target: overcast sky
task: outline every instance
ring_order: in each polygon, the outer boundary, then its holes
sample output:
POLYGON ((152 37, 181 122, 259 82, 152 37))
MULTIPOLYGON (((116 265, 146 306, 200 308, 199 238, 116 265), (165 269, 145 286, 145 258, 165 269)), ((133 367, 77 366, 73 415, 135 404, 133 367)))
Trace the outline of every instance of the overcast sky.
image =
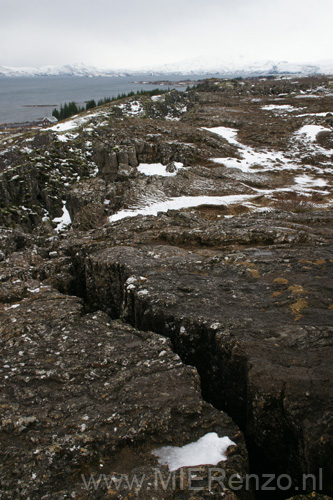
POLYGON ((0 65, 19 66, 61 65, 81 62, 90 65, 107 68, 134 68, 158 65, 175 62, 205 54, 218 55, 224 60, 242 57, 246 60, 287 60, 291 62, 309 62, 333 58, 332 24, 333 16, 333 0, 163 0, 55 0, 0 0, 0 65))

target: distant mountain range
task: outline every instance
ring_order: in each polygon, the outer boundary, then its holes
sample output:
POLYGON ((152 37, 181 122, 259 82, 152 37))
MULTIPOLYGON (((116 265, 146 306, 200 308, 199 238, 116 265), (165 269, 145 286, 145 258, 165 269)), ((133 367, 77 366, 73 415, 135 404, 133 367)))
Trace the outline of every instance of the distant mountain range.
POLYGON ((51 65, 39 67, 20 67, 0 66, 0 77, 28 77, 51 76, 81 76, 88 77, 111 76, 124 76, 124 72, 120 72, 111 70, 101 70, 101 69, 83 64, 73 64, 75 65, 55 66, 51 65))
POLYGON ((221 74, 242 76, 243 75, 264 75, 287 74, 300 74, 304 75, 317 74, 333 74, 333 60, 320 61, 315 63, 292 63, 285 61, 275 61, 271 60, 257 61, 246 61, 240 57, 230 61, 222 61, 221 57, 213 56, 201 56, 196 58, 185 60, 175 64, 165 65, 155 69, 165 73, 175 73, 179 72, 185 74, 217 73, 221 74))
POLYGON ((75 76, 95 77, 106 76, 114 77, 121 76, 128 76, 148 73, 154 75, 180 74, 184 75, 199 74, 212 74, 232 76, 270 75, 289 74, 311 75, 312 74, 333 74, 333 60, 320 61, 315 63, 292 63, 285 61, 274 61, 270 60, 251 62, 246 62, 239 58, 232 61, 226 62, 217 57, 210 57, 202 56, 195 58, 189 59, 173 64, 163 65, 156 67, 148 67, 137 70, 130 70, 103 69, 83 64, 66 65, 60 67, 56 66, 28 67, 18 67, 0 66, 0 77, 75 76))

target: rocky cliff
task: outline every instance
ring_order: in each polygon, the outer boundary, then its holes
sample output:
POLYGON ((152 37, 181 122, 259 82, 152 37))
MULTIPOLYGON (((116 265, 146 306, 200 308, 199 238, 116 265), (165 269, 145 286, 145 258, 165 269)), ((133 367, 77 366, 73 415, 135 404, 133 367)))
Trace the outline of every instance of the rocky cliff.
POLYGON ((0 243, 1 287, 0 291, 2 362, 0 435, 2 450, 0 474, 2 498, 175 498, 288 498, 294 493, 310 493, 318 499, 333 493, 332 309, 332 226, 333 88, 329 77, 205 81, 188 92, 130 98, 101 107, 45 130, 5 131, 0 135, 0 182, 1 224, 0 243), (208 435, 230 440, 224 456, 184 462, 175 472, 158 455, 160 447, 193 444, 208 435), (267 474, 274 475, 274 491, 263 488, 267 474), (244 482, 235 488, 234 478, 244 482))

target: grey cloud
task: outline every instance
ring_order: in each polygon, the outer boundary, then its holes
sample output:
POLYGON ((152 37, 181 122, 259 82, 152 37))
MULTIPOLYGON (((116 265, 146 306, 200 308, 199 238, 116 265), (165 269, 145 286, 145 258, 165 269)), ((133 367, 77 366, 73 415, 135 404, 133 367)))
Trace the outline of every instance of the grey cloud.
POLYGON ((160 62, 168 62, 205 53, 221 53, 230 57, 241 54, 253 59, 273 58, 296 60, 331 58, 330 21, 333 16, 333 3, 329 0, 317 0, 315 4, 309 0, 276 0, 272 3, 265 0, 196 0, 171 0, 164 2, 149 0, 129 0, 125 2, 117 0, 56 0, 1 0, 0 39, 2 50, 0 54, 0 65, 27 65, 64 64, 75 62, 108 66, 132 66, 160 62))

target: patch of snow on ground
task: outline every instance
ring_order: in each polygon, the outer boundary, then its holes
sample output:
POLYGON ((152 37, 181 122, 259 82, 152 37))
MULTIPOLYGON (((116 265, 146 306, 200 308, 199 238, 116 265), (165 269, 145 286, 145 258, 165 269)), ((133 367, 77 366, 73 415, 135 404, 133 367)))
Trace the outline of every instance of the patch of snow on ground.
POLYGON ((256 172, 275 169, 295 168, 282 152, 268 151, 256 151, 249 146, 245 146, 236 140, 237 130, 232 128, 224 127, 214 127, 212 128, 205 128, 205 130, 215 133, 226 139, 229 143, 238 147, 240 151, 239 152, 243 159, 232 158, 234 157, 217 158, 211 160, 217 163, 222 164, 229 168, 236 168, 241 170, 244 172, 256 172))
MULTIPOLYGON (((265 150, 257 151, 250 147, 242 144, 236 139, 237 131, 236 129, 224 127, 204 128, 209 131, 217 134, 228 140, 229 143, 237 147, 241 158, 228 157, 210 159, 229 168, 236 168, 246 173, 250 172, 255 173, 276 170, 297 170, 300 166, 300 159, 296 156, 289 154, 288 155, 281 151, 269 151, 265 150)), ((331 130, 327 128, 319 125, 305 125, 295 133, 291 144, 291 148, 295 153, 299 153, 299 144, 296 142, 303 143, 302 147, 306 146, 308 153, 319 153, 329 157, 333 153, 333 149, 327 150, 315 143, 316 137, 319 132, 331 130)))
POLYGON ((67 142, 73 140, 78 137, 79 134, 65 133, 67 134, 58 135, 58 140, 61 142, 67 142))
POLYGON ((142 105, 139 101, 131 101, 123 104, 119 104, 118 107, 124 111, 122 112, 126 115, 134 116, 143 114, 144 113, 144 109, 142 105))
POLYGON ((239 146, 240 144, 236 139, 238 131, 239 130, 231 128, 220 126, 222 127, 215 127, 211 128, 201 127, 205 130, 209 131, 218 135, 222 137, 228 141, 231 144, 239 146))
POLYGON ((329 131, 331 130, 327 128, 320 125, 305 125, 299 129, 296 133, 296 135, 301 136, 305 136, 305 138, 311 141, 315 141, 317 136, 319 132, 325 131, 329 131))
POLYGON ((82 118, 78 118, 77 114, 74 118, 65 122, 60 123, 45 130, 51 130, 57 132, 66 132, 70 130, 72 130, 80 126, 86 122, 87 120, 82 118))
POLYGON ((20 150, 24 153, 31 154, 33 151, 34 150, 28 147, 24 147, 20 150))
POLYGON ((327 181, 323 179, 315 179, 305 174, 300 176, 295 177, 295 182, 301 186, 308 187, 323 187, 327 185, 327 181))
POLYGON ((157 175, 165 177, 170 176, 175 176, 178 172, 179 169, 183 168, 184 165, 180 162, 174 162, 176 168, 175 172, 169 172, 165 169, 168 168, 160 163, 147 164, 143 163, 138 166, 138 171, 143 174, 147 176, 157 175))
POLYGON ((67 131, 75 129, 83 125, 89 121, 93 118, 107 115, 105 113, 105 112, 98 111, 98 112, 88 114, 84 116, 82 116, 76 115, 69 120, 59 123, 58 124, 53 126, 46 129, 44 130, 49 130, 57 132, 67 132, 67 131))
POLYGON ((185 105, 180 105, 182 106, 178 106, 177 109, 180 113, 186 113, 187 111, 187 106, 185 105))
POLYGON ((179 210, 187 208, 196 207, 202 205, 214 205, 216 206, 223 205, 227 206, 233 204, 249 200, 257 196, 257 195, 240 195, 218 196, 185 196, 169 198, 168 200, 155 202, 141 208, 135 208, 122 210, 114 214, 109 217, 109 222, 117 221, 127 217, 134 217, 138 215, 151 215, 155 216, 160 212, 166 212, 169 210, 179 210))
POLYGON ((7 307, 4 308, 6 311, 12 309, 14 309, 20 306, 20 304, 14 304, 14 305, 7 307))
POLYGON ((282 152, 255 152, 252 148, 243 146, 244 148, 241 153, 243 157, 242 159, 232 158, 219 158, 213 159, 214 162, 222 164, 229 168, 237 168, 245 172, 256 172, 275 169, 296 168, 290 165, 290 160, 286 159, 282 152))
POLYGON ((54 218, 53 221, 54 222, 58 223, 56 229, 57 233, 58 232, 62 231, 67 228, 67 226, 71 224, 71 218, 66 206, 66 202, 64 200, 63 202, 63 213, 61 217, 54 218))
POLYGON ((169 114, 165 116, 165 119, 171 121, 180 121, 180 118, 178 117, 172 116, 174 115, 170 112, 169 114))
POLYGON ((273 104, 269 105, 265 105, 260 108, 266 111, 289 112, 290 112, 294 111, 298 109, 293 106, 289 105, 276 105, 273 104))
POLYGON ((161 101, 165 99, 163 95, 157 95, 155 96, 151 96, 151 100, 155 102, 161 101))
POLYGON ((312 95, 305 94, 307 95, 300 94, 302 95, 296 95, 295 98, 319 98, 322 96, 318 95, 316 95, 310 94, 312 95))
MULTIPOLYGON (((317 113, 306 113, 298 115, 296 116, 300 117, 315 116, 322 117, 326 117, 328 115, 333 115, 333 113, 331 112, 321 112, 317 113)), ((305 109, 303 108, 297 108, 300 109, 305 109)))
POLYGON ((225 461, 227 458, 225 454, 229 446, 236 444, 227 436, 220 438, 218 436, 214 431, 203 436, 198 441, 182 446, 184 447, 166 446, 152 450, 153 455, 157 457, 160 464, 167 465, 170 471, 174 471, 182 467, 188 467, 202 465, 206 464, 215 465, 222 461, 225 461))
POLYGON ((131 103, 131 109, 130 113, 133 114, 139 114, 143 112, 143 108, 140 102, 137 102, 135 101, 131 103))

